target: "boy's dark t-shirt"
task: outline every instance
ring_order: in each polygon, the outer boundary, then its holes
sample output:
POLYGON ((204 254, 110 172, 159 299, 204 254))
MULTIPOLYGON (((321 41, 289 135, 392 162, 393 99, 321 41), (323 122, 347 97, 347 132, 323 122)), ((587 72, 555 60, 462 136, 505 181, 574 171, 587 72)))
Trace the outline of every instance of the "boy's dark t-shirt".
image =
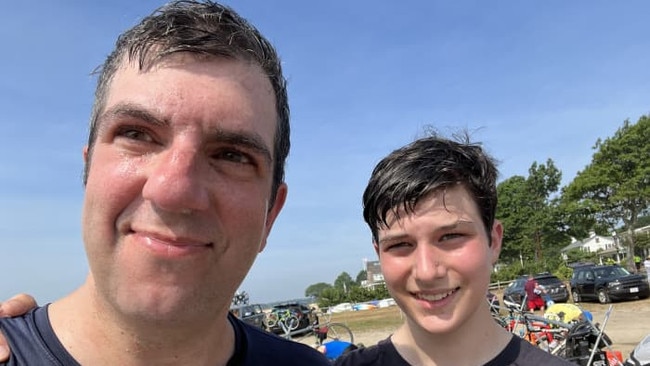
MULTIPOLYGON (((74 366, 80 365, 67 351, 59 341, 50 324, 46 305, 35 309, 22 316, 13 318, 0 318, 0 329, 5 335, 9 343, 12 353, 10 358, 7 362, 0 365, 51 365, 74 366)), ((308 346, 282 338, 247 324, 229 314, 229 320, 233 327, 235 335, 235 353, 228 362, 228 366, 281 365, 315 365, 330 366, 330 362, 319 352, 308 346)))
MULTIPOLYGON (((554 356, 535 347, 526 341, 518 337, 513 336, 509 343, 495 358, 484 364, 484 366, 569 366, 576 365, 558 357, 554 356)), ((389 337, 379 342, 377 345, 353 351, 337 359, 333 365, 337 366, 411 366, 399 353, 389 337)))

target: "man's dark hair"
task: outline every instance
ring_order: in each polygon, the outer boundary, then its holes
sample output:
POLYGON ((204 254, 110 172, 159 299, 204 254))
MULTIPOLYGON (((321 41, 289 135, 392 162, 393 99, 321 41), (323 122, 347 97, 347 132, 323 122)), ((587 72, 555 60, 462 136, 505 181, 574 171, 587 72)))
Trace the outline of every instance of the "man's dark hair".
MULTIPOLYGON (((147 69, 166 56, 180 52, 188 52, 200 57, 218 57, 252 62, 260 66, 269 79, 275 93, 277 117, 278 117, 273 151, 274 158, 272 196, 274 198, 278 187, 284 180, 284 169, 290 146, 289 108, 285 79, 283 75, 279 58, 272 44, 252 25, 229 7, 209 1, 183 1, 171 2, 157 9, 138 24, 120 35, 113 50, 100 68, 91 119, 88 141, 88 162, 97 134, 98 119, 104 108, 110 84, 119 67, 125 62, 137 62, 139 70, 147 69)), ((83 182, 86 184, 89 166, 85 165, 83 182)))
POLYGON ((390 212, 398 218, 401 212, 412 213, 420 200, 431 193, 461 184, 469 192, 477 206, 489 238, 494 221, 497 202, 496 181, 498 173, 494 160, 477 144, 469 142, 469 135, 465 134, 456 141, 433 135, 419 139, 391 153, 379 162, 373 171, 363 195, 363 215, 372 232, 373 240, 377 243, 379 229, 388 226, 387 218, 390 212))

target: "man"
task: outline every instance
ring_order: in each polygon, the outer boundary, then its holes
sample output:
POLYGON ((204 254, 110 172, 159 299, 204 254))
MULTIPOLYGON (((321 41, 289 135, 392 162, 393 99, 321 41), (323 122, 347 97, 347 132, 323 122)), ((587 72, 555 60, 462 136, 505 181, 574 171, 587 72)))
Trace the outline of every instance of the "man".
POLYGON ((527 306, 528 310, 533 312, 538 309, 540 309, 543 315, 545 307, 545 300, 543 297, 544 290, 537 282, 532 274, 529 274, 526 282, 524 286, 525 294, 526 292, 527 306))
POLYGON ((643 263, 644 265, 644 266, 649 283, 650 281, 650 255, 648 255, 643 263))
POLYGON ((0 323, 13 351, 7 364, 122 365, 326 365, 328 361, 313 348, 274 336, 245 324, 228 313, 230 301, 264 244, 285 201, 284 165, 289 149, 289 112, 284 79, 275 49, 255 28, 229 8, 210 2, 176 1, 157 10, 118 38, 115 49, 108 57, 99 75, 87 145, 83 152, 85 193, 82 216, 83 238, 90 270, 84 285, 64 298, 17 318, 0 318, 0 323))
POLYGON ((388 338, 375 345, 352 352, 336 361, 336 365, 572 365, 567 361, 550 355, 500 327, 493 319, 485 298, 493 266, 499 257, 503 232, 502 224, 495 220, 497 171, 492 159, 477 145, 434 137, 420 139, 388 155, 375 167, 363 196, 364 218, 371 230, 374 248, 378 255, 387 288, 405 315, 405 323, 388 338))

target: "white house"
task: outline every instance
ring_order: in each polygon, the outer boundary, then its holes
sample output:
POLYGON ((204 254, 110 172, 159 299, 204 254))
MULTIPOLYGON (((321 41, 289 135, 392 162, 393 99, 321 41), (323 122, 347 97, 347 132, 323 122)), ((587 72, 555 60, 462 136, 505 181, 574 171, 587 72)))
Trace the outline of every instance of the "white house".
POLYGON ((613 236, 601 236, 592 231, 591 230, 589 237, 580 241, 573 238, 571 244, 561 249, 561 255, 564 260, 568 260, 567 252, 576 249, 586 252, 593 253, 599 253, 599 259, 602 263, 603 258, 609 257, 614 258, 618 264, 622 258, 623 248, 617 245, 617 238, 613 236))
MULTIPOLYGON (((596 235, 595 232, 591 231, 588 238, 579 241, 573 238, 571 244, 561 249, 561 254, 564 260, 568 260, 566 253, 567 252, 574 249, 578 249, 587 252, 594 253, 598 252, 601 264, 604 258, 613 258, 618 264, 623 259, 626 253, 626 249, 624 245, 621 245, 621 236, 617 236, 615 232, 612 236, 604 236, 596 235)), ((634 233, 638 235, 643 234, 650 235, 650 226, 635 229, 634 233)), ((622 236, 627 236, 624 232, 622 236)))

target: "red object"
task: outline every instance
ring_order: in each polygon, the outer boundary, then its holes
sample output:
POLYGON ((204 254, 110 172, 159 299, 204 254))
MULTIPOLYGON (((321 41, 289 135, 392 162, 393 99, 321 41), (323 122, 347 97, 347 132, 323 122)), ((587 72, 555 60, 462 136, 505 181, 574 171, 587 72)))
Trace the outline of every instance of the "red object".
POLYGON ((623 360, 622 355, 620 351, 605 351, 609 366, 623 366, 623 360))

